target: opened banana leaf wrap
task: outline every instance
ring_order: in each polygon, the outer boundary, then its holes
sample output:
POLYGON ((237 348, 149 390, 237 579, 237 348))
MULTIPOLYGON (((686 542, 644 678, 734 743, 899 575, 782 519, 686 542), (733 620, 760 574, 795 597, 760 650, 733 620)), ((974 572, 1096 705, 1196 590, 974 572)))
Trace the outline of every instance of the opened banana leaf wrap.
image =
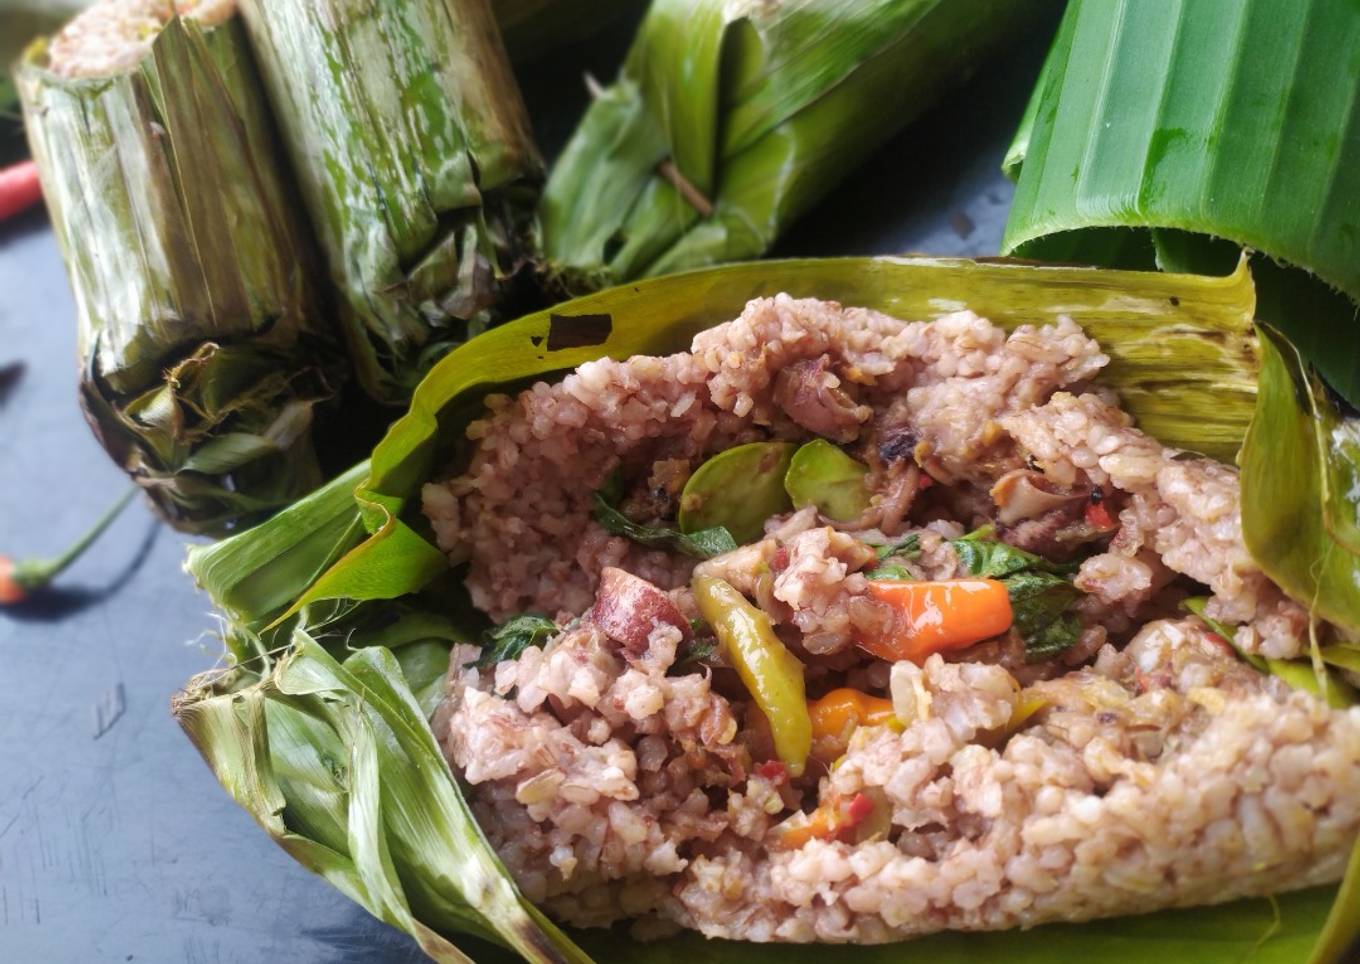
POLYGON ((361 384, 380 403, 403 404, 423 374, 440 356, 501 317, 501 305, 526 260, 542 165, 488 0, 390 0, 381 4, 332 0, 242 0, 241 9, 338 296, 346 344, 361 384))
POLYGON ((1279 327, 1353 406, 1360 398, 1360 109, 1360 7, 1348 0, 1255 0, 1117 4, 1101 0, 1072 0, 1005 165, 1018 180, 1002 253, 1099 265, 1222 273, 1232 268, 1242 247, 1254 250, 1261 318, 1279 327))
POLYGON ((933 102, 940 90, 959 81, 1016 33, 1048 29, 1054 5, 1040 0, 655 0, 648 10, 618 80, 598 93, 552 171, 541 208, 543 254, 549 274, 567 290, 578 292, 634 279, 760 256, 790 224, 827 194, 843 177, 933 102))
MULTIPOLYGON (((272 521, 221 545, 193 551, 187 568, 233 616, 227 634, 234 665, 195 680, 175 703, 178 720, 225 787, 283 847, 381 918, 408 932, 437 961, 502 959, 484 939, 534 961, 817 961, 829 948, 711 942, 692 934, 649 943, 633 943, 622 930, 565 933, 549 925, 518 893, 471 816, 426 720, 439 699, 451 643, 470 640, 481 624, 459 596, 459 574, 429 540, 417 506, 421 484, 465 449, 463 431, 488 393, 552 377, 592 359, 682 350, 696 331, 736 316, 748 299, 781 291, 873 307, 904 318, 931 319, 966 305, 1006 328, 1074 315, 1112 359, 1101 381, 1119 390, 1130 413, 1163 441, 1229 458, 1246 435, 1256 402, 1255 292, 1245 267, 1224 278, 913 259, 877 258, 775 262, 730 266, 647 281, 573 301, 495 329, 452 353, 431 371, 370 462, 272 521), (339 559, 291 607, 268 576, 291 589, 307 584, 313 561, 339 559), (311 551, 299 548, 309 524, 316 537, 311 551)), ((1334 962, 1357 931, 1357 856, 1341 901, 1332 887, 1215 907, 995 934, 939 934, 906 944, 833 948, 839 960, 870 962, 1005 960, 1036 963, 1072 960, 1334 962)), ((1286 406, 1275 416, 1256 415, 1257 433, 1272 434, 1271 419, 1296 417, 1271 381, 1270 404, 1286 406)))
POLYGON ((103 447, 146 490, 167 520, 188 531, 220 531, 286 504, 322 482, 311 436, 316 407, 334 394, 345 370, 338 340, 317 292, 315 255, 265 103, 243 27, 235 16, 207 30, 191 19, 172 19, 137 66, 116 76, 71 79, 48 70, 48 42, 36 41, 16 73, 29 137, 77 304, 82 406, 103 447))

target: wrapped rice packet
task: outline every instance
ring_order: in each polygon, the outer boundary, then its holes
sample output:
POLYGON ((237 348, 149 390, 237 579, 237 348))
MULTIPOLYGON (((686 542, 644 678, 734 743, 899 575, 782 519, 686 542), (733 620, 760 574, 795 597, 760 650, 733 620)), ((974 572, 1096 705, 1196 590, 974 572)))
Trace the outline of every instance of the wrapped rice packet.
POLYGON ((96 436, 117 462, 143 487, 169 522, 188 531, 222 532, 286 504, 322 481, 311 437, 316 408, 334 395, 344 376, 344 358, 316 286, 317 263, 241 23, 230 2, 183 4, 183 20, 168 1, 105 0, 78 18, 59 35, 31 45, 17 74, 29 136, 77 302, 82 404, 96 436))
POLYGON ((656 0, 649 9, 618 80, 598 94, 552 171, 542 204, 542 245, 547 269, 566 290, 577 292, 689 268, 757 257, 787 228, 878 147, 927 108, 944 87, 959 81, 1016 30, 1047 29, 1052 6, 1042 0, 784 0, 773 2, 656 0))
MULTIPOLYGON (((531 961, 814 961, 827 955, 824 947, 741 944, 690 935, 637 943, 625 930, 563 932, 549 923, 513 884, 470 809, 427 721, 443 690, 451 648, 477 639, 469 607, 458 601, 461 570, 451 569, 415 503, 438 466, 464 465, 465 431, 486 395, 601 358, 670 353, 686 346, 696 332, 737 315, 749 298, 783 291, 875 308, 902 318, 934 320, 965 304, 1007 329, 1077 315, 1110 359, 1096 384, 1117 388, 1141 425, 1168 444, 1230 456, 1246 433, 1254 404, 1254 290, 1245 268, 1222 279, 908 259, 843 259, 736 266, 653 280, 591 296, 504 326, 459 348, 427 375, 405 416, 376 450, 348 508, 346 487, 336 487, 290 521, 281 517, 222 545, 195 552, 189 567, 234 617, 229 634, 236 665, 193 682, 175 703, 176 716, 228 791, 298 860, 323 874, 378 916, 409 932, 436 960, 495 959, 486 938, 531 961), (272 570, 291 588, 308 560, 327 570, 292 606, 266 590, 272 570), (229 559, 247 566, 253 557, 261 566, 249 587, 229 559), (319 536, 308 548, 309 525, 319 536)), ((1353 929, 1358 856, 1338 901, 1335 887, 1314 888, 1256 901, 1025 931, 932 935, 905 945, 837 947, 838 958, 869 963, 916 957, 956 963, 991 956, 1031 964, 1079 956, 1130 963, 1161 955, 1181 960, 1336 961, 1353 929)))
POLYGON ((488 0, 401 0, 359 4, 337 0, 241 0, 242 12, 339 299, 345 342, 362 387, 380 403, 403 404, 425 371, 443 355, 502 316, 503 302, 529 255, 530 228, 543 168, 488 0))

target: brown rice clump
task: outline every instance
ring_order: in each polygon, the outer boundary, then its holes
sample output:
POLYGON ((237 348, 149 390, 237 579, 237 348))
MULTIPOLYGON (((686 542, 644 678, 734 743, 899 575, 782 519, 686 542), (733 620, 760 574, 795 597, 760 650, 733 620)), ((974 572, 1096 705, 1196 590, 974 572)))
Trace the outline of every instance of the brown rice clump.
POLYGON ((99 0, 71 20, 52 40, 48 49, 48 68, 60 76, 89 78, 110 77, 130 71, 150 52, 153 42, 170 19, 177 14, 192 18, 206 27, 216 26, 236 13, 236 0, 99 0))
POLYGON ((475 647, 456 647, 434 727, 486 833, 527 895, 565 923, 597 927, 633 917, 646 934, 675 925, 742 940, 881 942, 947 929, 999 929, 1211 903, 1337 880, 1360 830, 1360 708, 1336 709, 1248 666, 1235 649, 1282 659, 1299 655, 1308 615, 1268 580, 1243 549, 1236 472, 1210 460, 1185 458, 1137 431, 1112 397, 1091 383, 1107 359, 1073 321, 1006 333, 968 311, 916 324, 861 309, 783 296, 753 301, 739 319, 698 334, 689 353, 589 363, 557 384, 488 399, 488 415, 468 429, 477 446, 464 472, 424 488, 424 505, 443 549, 467 565, 472 600, 496 621, 527 610, 556 615, 558 635, 500 664, 477 669, 475 647), (1015 631, 916 663, 877 660, 855 644, 883 615, 868 590, 881 545, 914 536, 915 553, 898 561, 910 579, 966 576, 953 540, 985 524, 1004 541, 1073 568, 1080 639, 1060 654, 1031 660, 1015 631), (768 519, 763 538, 704 563, 607 533, 591 516, 593 493, 614 477, 624 482, 622 510, 647 523, 672 518, 683 481, 707 457, 742 441, 828 437, 869 466, 874 499, 861 519, 837 523, 809 508, 768 519), (890 701, 896 725, 861 725, 838 751, 793 779, 775 760, 769 725, 722 656, 698 658, 689 581, 695 571, 724 579, 760 608, 804 666, 810 700, 844 686, 890 701), (792 836, 798 814, 851 800, 873 806, 873 833, 792 836), (1207 615, 1235 628, 1232 644, 1178 606, 1187 595, 1208 596, 1207 615), (1092 502, 1108 511, 1108 529, 1081 521, 1092 502))

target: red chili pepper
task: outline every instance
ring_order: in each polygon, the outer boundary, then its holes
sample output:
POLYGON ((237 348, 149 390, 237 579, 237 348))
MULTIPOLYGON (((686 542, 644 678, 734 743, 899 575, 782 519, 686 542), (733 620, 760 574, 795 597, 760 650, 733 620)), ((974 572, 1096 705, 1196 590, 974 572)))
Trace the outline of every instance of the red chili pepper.
POLYGON ((1232 644, 1223 636, 1215 632, 1209 632, 1204 635, 1207 640, 1220 648, 1228 652, 1233 652, 1232 644))
POLYGON ((1101 501, 1088 503, 1085 510, 1085 519, 1088 524, 1099 530, 1110 530, 1118 528, 1105 503, 1101 501))
POLYGON ((0 556, 0 606, 15 605, 24 601, 28 598, 29 591, 16 576, 16 566, 13 560, 6 556, 0 556))
POLYGON ((850 829, 862 822, 872 814, 874 809, 874 801, 862 792, 859 792, 851 799, 846 809, 846 817, 845 826, 850 829))
POLYGON ((787 767, 780 761, 769 760, 758 764, 755 768, 755 772, 762 777, 777 785, 781 784, 787 780, 787 767))
POLYGON ((0 170, 0 222, 21 213, 40 202, 43 195, 37 165, 32 161, 25 161, 0 170))

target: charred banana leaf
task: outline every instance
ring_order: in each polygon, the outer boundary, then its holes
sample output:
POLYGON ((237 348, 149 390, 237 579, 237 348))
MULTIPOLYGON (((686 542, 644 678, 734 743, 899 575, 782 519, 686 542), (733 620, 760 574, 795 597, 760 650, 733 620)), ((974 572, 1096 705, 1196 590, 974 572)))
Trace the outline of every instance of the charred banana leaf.
POLYGON ((524 260, 542 166, 488 0, 243 0, 243 14, 339 297, 347 345, 363 387, 381 403, 404 403, 423 373, 442 355, 492 322, 524 260))
POLYGON ((316 291, 313 253, 240 22, 233 16, 209 29, 192 20, 171 19, 136 63, 110 76, 62 76, 52 70, 47 40, 31 45, 17 75, 28 132, 77 303, 82 403, 96 435, 115 460, 143 486, 169 521, 185 531, 221 531, 292 501, 321 482, 311 431, 315 409, 336 391, 339 349, 316 291))

